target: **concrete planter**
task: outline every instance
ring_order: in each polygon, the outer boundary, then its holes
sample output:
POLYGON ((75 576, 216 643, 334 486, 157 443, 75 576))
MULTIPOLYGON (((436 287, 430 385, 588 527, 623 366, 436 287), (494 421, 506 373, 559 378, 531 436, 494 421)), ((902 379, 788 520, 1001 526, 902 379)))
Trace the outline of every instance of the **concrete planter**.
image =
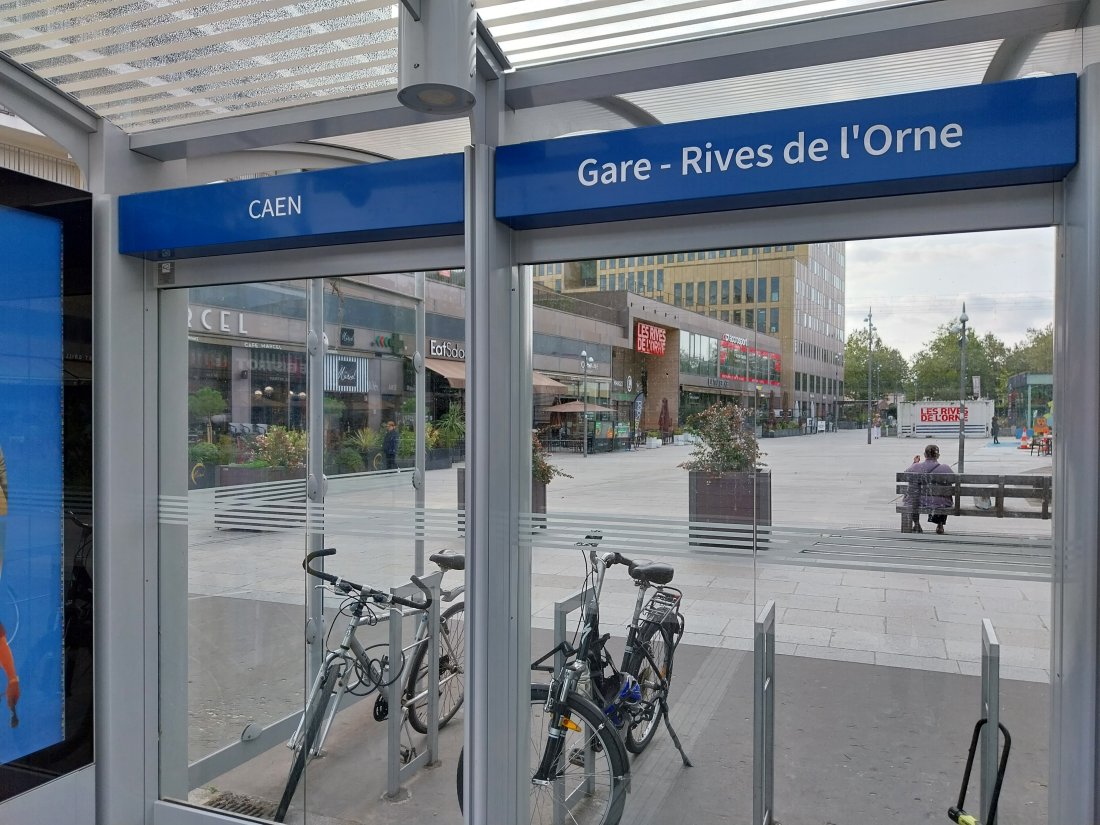
POLYGON ((306 488, 304 483, 297 483, 306 478, 306 468, 264 467, 253 467, 230 465, 218 465, 215 472, 214 511, 214 525, 219 529, 257 530, 268 529, 273 524, 283 527, 305 523, 306 488))
POLYGON ((805 434, 799 429, 780 429, 775 430, 770 430, 764 433, 764 438, 782 438, 799 436, 805 434))
POLYGON ((754 515, 754 489, 757 547, 765 547, 770 533, 772 511, 771 504, 771 475, 769 471, 749 472, 735 472, 716 474, 690 470, 689 477, 689 537, 693 546, 703 546, 752 550, 752 527, 754 515), (710 541, 699 541, 716 532, 728 533, 710 541), (696 524, 698 522, 720 524, 724 526, 711 528, 696 524))
MULTIPOLYGON (((457 500, 458 516, 457 521, 460 534, 464 533, 466 520, 465 503, 465 479, 466 473, 464 467, 458 467, 457 472, 457 500)), ((531 501, 533 514, 547 514, 547 485, 532 478, 531 501)), ((540 519, 533 515, 533 523, 537 523, 540 528, 545 529, 546 525, 545 519, 540 519)))
POLYGON ((684 434, 673 434, 673 444, 676 446, 682 446, 687 444, 686 438, 684 434))
POLYGON ((654 438, 646 437, 646 449, 654 449, 658 448, 662 446, 662 440, 659 438, 654 438))

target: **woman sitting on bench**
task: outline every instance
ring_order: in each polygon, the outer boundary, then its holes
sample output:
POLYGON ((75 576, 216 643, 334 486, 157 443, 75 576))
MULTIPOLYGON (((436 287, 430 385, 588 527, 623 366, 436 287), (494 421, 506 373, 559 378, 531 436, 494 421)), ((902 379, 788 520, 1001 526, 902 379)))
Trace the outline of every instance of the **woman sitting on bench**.
MULTIPOLYGON (((931 495, 926 491, 932 479, 910 482, 905 502, 907 507, 911 507, 912 532, 923 533, 920 523, 920 512, 930 512, 928 521, 937 525, 936 534, 944 534, 947 515, 945 511, 953 505, 951 496, 931 495)), ((954 475, 950 467, 938 461, 940 453, 938 445, 928 444, 924 451, 925 461, 919 461, 919 456, 914 456, 914 462, 906 472, 912 474, 937 475, 943 474, 954 475)))

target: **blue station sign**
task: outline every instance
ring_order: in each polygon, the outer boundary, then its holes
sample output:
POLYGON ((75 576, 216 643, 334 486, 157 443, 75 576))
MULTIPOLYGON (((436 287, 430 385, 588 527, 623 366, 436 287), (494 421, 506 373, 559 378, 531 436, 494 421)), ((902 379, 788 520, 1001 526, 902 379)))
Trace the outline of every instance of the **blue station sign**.
POLYGON ((918 93, 503 146, 496 153, 496 218, 515 228, 524 229, 778 205, 1053 181, 1062 179, 1077 160, 1077 76, 1063 75, 918 93))
POLYGON ((462 234, 464 214, 464 158, 459 154, 369 164, 129 195, 119 198, 119 253, 163 260, 220 254, 462 234))

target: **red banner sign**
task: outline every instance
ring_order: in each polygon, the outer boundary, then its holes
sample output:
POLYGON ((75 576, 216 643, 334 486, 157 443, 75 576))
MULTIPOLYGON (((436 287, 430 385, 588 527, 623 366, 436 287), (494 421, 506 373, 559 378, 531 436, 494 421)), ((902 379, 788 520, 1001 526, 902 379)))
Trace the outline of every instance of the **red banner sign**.
MULTIPOLYGON (((959 420, 959 408, 955 407, 925 407, 920 409, 920 421, 923 423, 957 423, 959 420)), ((964 415, 964 421, 968 414, 968 410, 964 415)))
POLYGON ((641 353, 662 356, 666 353, 667 332, 664 328, 642 322, 637 322, 635 332, 635 350, 641 353))

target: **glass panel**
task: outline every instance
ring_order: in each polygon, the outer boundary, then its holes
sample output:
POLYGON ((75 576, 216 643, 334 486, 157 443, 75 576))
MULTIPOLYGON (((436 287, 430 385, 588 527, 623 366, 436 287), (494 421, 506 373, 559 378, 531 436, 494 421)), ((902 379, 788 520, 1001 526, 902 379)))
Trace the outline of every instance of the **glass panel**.
MULTIPOLYGON (((326 672, 343 673, 327 706, 336 714, 314 729, 297 726, 325 691, 313 689, 324 651, 338 651, 354 613, 352 600, 301 571, 306 550, 332 547, 336 554, 313 561, 331 574, 384 591, 409 583, 411 573, 438 571, 424 556, 440 549, 462 552, 453 463, 463 452, 463 341, 431 337, 417 347, 416 276, 387 275, 381 291, 366 276, 162 292, 162 519, 162 796, 271 819, 285 803, 289 822, 372 822, 388 804, 380 800, 389 787, 388 762, 398 765, 403 741, 423 753, 425 737, 413 730, 391 739, 387 723, 374 718, 375 700, 390 681, 403 687, 419 668, 416 646, 389 657, 388 611, 368 608, 355 628, 351 663, 326 672), (309 434, 320 427, 326 485, 323 506, 306 506, 309 434), (311 307, 318 298, 327 346, 312 356, 306 343, 311 307), (413 486, 418 425, 426 435, 424 501, 413 486), (311 738, 325 758, 308 758, 295 776, 299 752, 283 745, 311 738), (418 348, 431 354, 418 378, 411 357, 418 348)), ((464 290, 444 281, 421 277, 436 306, 458 313, 439 316, 431 326, 442 329, 461 314, 464 290)), ((414 614, 399 622, 405 647, 427 627, 414 614)), ((461 736, 460 721, 445 733, 452 772, 461 736)), ((421 801, 434 816, 440 803, 431 795, 421 801)), ((445 587, 461 584, 463 574, 451 572, 445 587)), ((461 612, 451 614, 451 629, 462 629, 461 612)))
MULTIPOLYGON (((990 618, 1000 640, 1001 720, 1012 733, 1011 780, 1003 788, 997 821, 1046 822, 1050 635, 1051 521, 1041 518, 1051 472, 1051 457, 1021 447, 1012 425, 1010 375, 1052 366, 1054 231, 1036 231, 809 245, 808 289, 798 302, 811 321, 800 329, 804 351, 795 361, 805 374, 791 420, 771 410, 765 425, 772 519, 769 540, 756 555, 756 608, 773 601, 776 609, 777 731, 798 731, 775 739, 776 804, 785 817, 833 821, 874 817, 884 806, 932 821, 957 800, 972 730, 981 716, 982 618, 990 618), (962 466, 969 488, 956 503, 949 490, 914 489, 897 473, 934 471, 937 479, 950 479, 962 466), (959 377, 964 369, 968 414, 964 449, 959 448, 959 377), (968 316, 965 368, 958 333, 950 331, 965 303, 968 316), (1026 486, 998 501, 1000 481, 1022 475, 1026 486), (817 757, 825 742, 844 751, 844 759, 824 762, 817 757), (828 302, 844 306, 845 291, 854 304, 838 322, 828 302), (845 355, 838 359, 837 330, 847 332, 845 355), (908 507, 919 510, 916 533, 908 507), (936 260, 934 271, 915 260, 936 260)), ((984 820, 977 765, 966 798, 966 810, 984 820)))

